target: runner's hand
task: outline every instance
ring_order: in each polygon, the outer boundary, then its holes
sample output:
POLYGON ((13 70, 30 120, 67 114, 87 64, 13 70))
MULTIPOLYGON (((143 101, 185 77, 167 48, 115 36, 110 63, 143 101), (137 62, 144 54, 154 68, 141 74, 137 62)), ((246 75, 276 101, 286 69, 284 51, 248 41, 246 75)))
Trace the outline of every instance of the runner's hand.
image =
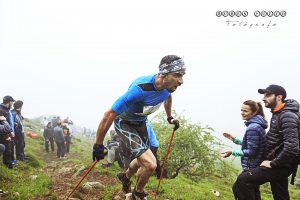
POLYGON ((170 124, 174 124, 174 130, 176 130, 180 127, 179 122, 179 121, 175 119, 171 116, 167 118, 167 120, 169 123, 170 124))
POLYGON ((93 156, 93 161, 97 160, 98 161, 102 159, 104 159, 104 158, 107 153, 107 148, 102 144, 94 144, 93 149, 92 158, 93 156))

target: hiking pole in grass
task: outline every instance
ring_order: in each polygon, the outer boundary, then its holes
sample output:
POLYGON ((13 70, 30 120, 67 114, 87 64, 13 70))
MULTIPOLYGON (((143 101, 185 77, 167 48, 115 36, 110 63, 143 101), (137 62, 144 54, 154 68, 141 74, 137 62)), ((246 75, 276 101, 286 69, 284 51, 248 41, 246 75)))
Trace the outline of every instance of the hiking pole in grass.
POLYGON ((175 131, 176 130, 174 126, 170 141, 168 147, 164 161, 160 176, 158 184, 155 195, 155 200, 157 197, 160 185, 164 172, 164 168, 165 168, 169 153, 170 153, 170 149, 173 139, 175 131))
POLYGON ((84 175, 79 181, 75 187, 72 191, 67 197, 66 200, 70 199, 69 198, 74 192, 78 187, 83 180, 89 173, 91 171, 98 161, 96 159, 84 175))

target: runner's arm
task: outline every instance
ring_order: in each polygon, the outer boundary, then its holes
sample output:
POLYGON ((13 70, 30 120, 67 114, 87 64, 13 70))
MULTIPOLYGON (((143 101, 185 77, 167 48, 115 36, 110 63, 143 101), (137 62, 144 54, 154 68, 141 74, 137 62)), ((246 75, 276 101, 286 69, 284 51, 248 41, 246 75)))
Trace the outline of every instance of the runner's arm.
POLYGON ((112 123, 118 114, 112 109, 111 108, 106 112, 105 112, 103 117, 98 127, 96 136, 96 140, 95 144, 103 144, 103 141, 106 134, 112 123))
POLYGON ((165 111, 168 119, 170 117, 172 116, 171 110, 172 112, 171 108, 172 110, 172 97, 170 94, 169 97, 165 100, 164 105, 165 111))

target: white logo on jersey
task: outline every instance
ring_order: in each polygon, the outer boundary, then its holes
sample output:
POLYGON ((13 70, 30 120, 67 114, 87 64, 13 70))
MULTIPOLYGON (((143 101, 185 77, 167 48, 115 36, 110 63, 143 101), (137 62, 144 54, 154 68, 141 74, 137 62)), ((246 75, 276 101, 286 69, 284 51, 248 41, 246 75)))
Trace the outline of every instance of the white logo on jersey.
POLYGON ((136 115, 145 116, 149 115, 153 113, 159 109, 162 103, 162 102, 154 106, 144 106, 143 109, 143 113, 135 113, 136 115))

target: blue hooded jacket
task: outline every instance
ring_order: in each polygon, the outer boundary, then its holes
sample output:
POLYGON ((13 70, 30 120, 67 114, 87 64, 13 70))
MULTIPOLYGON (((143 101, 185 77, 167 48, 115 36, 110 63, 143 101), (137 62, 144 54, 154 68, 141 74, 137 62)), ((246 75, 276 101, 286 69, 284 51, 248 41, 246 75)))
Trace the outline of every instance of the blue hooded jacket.
POLYGON ((266 131, 264 130, 268 127, 268 123, 262 116, 258 115, 257 115, 252 117, 252 118, 245 122, 245 124, 247 127, 242 143, 242 150, 244 155, 241 159, 242 166, 243 170, 247 170, 258 167, 262 162, 264 158, 263 159, 264 154, 265 140, 266 131))

